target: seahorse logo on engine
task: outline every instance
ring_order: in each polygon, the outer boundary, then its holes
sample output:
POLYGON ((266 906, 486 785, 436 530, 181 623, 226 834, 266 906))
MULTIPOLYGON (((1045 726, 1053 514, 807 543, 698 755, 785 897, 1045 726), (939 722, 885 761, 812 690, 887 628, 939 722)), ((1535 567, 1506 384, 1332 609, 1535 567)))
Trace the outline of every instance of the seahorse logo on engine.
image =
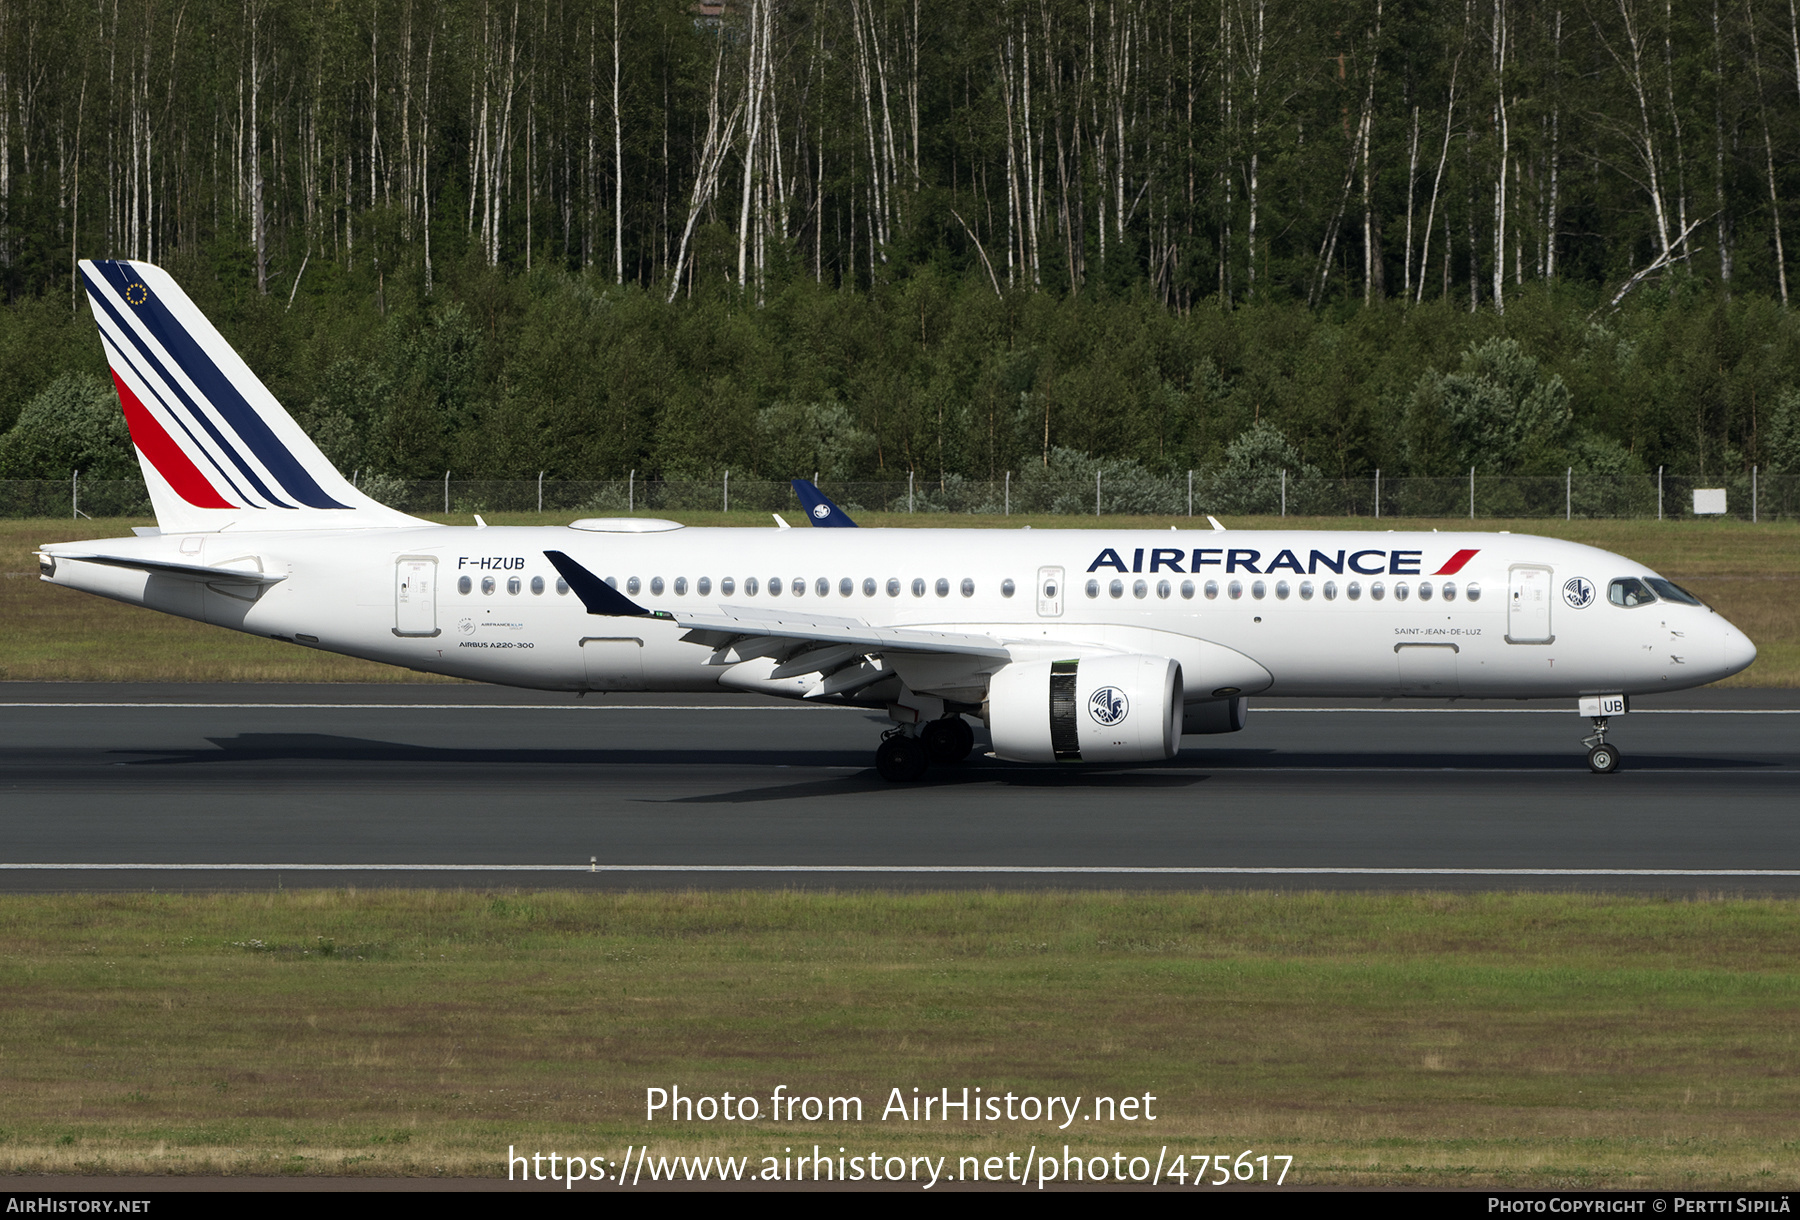
POLYGON ((1094 691, 1088 702, 1088 710, 1093 720, 1104 727, 1113 727, 1122 722, 1128 714, 1129 705, 1125 693, 1115 686, 1107 686, 1094 691))

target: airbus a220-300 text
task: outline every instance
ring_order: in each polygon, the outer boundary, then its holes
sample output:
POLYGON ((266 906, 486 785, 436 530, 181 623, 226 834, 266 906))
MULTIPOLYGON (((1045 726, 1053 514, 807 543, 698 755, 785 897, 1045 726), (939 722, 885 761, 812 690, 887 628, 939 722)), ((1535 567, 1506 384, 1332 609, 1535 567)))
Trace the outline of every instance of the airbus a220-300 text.
MULTIPOLYGON (((903 782, 967 757, 981 723, 997 758, 1050 765, 1127 763, 1172 758, 1185 735, 1239 730, 1251 695, 1568 699, 1594 721, 1588 764, 1602 774, 1619 765, 1605 728, 1634 695, 1700 686, 1743 670, 1756 656, 1750 640, 1695 597, 1630 558, 1557 539, 1489 533, 1121 530, 710 529, 636 517, 527 528, 436 525, 374 502, 342 476, 166 273, 144 262, 82 262, 88 295, 159 524, 131 538, 50 545, 38 552, 43 580, 235 630, 423 671, 513 686, 574 692, 747 692, 881 709, 893 722, 875 752, 881 775, 903 782)), ((822 525, 851 523, 816 495, 809 515, 822 525)))

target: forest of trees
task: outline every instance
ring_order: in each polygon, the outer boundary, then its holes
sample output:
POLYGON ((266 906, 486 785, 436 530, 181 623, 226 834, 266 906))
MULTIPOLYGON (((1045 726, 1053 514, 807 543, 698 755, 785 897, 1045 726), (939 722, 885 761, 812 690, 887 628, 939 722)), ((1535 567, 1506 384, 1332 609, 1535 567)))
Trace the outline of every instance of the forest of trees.
POLYGON ((1247 428, 1272 425, 1321 472, 1673 468, 1702 473, 1800 465, 1800 335, 1788 311, 1790 247, 1800 242, 1800 14, 1790 0, 1306 0, 687 0, 7 0, 0 21, 0 431, 65 375, 103 369, 72 264, 80 257, 137 257, 167 265, 339 462, 396 473, 706 475, 726 467, 782 475, 836 461, 843 477, 913 470, 986 478, 1068 449, 1171 470, 1214 464, 1247 428), (1473 446, 1462 434, 1493 437, 1551 400, 1557 417, 1517 444, 1473 446))

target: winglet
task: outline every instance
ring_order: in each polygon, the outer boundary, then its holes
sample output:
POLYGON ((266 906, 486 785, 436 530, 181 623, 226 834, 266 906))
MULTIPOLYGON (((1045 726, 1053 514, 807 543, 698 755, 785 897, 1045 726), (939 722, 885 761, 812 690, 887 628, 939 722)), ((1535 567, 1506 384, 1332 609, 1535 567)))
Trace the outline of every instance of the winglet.
POLYGON ((1214 517, 1208 514, 1205 519, 1210 523, 1212 531, 1217 532, 1226 532, 1226 528, 1214 517))
POLYGON ((544 551, 545 555, 585 606, 589 614, 616 617, 665 617, 638 605, 560 551, 544 551))
POLYGON ((807 511, 813 527, 857 528, 857 524, 838 506, 829 499, 813 483, 797 477, 790 482, 796 494, 807 511))

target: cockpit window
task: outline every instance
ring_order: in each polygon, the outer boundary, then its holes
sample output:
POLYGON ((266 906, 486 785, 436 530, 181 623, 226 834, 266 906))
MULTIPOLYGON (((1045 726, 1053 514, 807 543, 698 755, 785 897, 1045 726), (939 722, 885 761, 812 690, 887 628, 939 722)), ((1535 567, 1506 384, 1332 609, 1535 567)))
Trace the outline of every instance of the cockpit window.
POLYGON ((1632 607, 1650 604, 1656 600, 1655 596, 1643 582, 1634 578, 1618 578, 1610 582, 1607 599, 1614 605, 1624 607, 1632 607))
POLYGON ((1703 602, 1686 590, 1665 579, 1654 577, 1646 577, 1646 583, 1659 595, 1666 600, 1693 606, 1703 606, 1703 602))

